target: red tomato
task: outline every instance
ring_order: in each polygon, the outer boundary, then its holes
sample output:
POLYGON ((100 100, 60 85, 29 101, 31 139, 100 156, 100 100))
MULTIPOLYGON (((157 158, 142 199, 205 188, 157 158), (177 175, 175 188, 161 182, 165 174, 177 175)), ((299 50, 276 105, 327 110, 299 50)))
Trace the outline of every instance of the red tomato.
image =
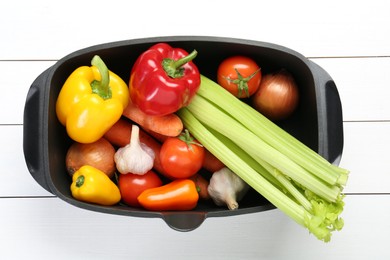
POLYGON ((188 131, 178 137, 171 137, 165 140, 161 147, 160 154, 160 158, 161 164, 165 172, 170 176, 175 179, 181 179, 190 177, 195 174, 201 169, 205 155, 205 148, 201 145, 189 135, 188 131))
POLYGON ((143 175, 139 175, 130 173, 124 174, 120 174, 119 177, 118 184, 123 202, 130 206, 137 207, 141 207, 137 199, 137 198, 144 190, 161 186, 163 184, 161 180, 157 174, 151 170, 147 172, 147 173, 143 175))
POLYGON ((255 93, 259 87, 261 81, 262 75, 260 68, 254 60, 248 57, 242 56, 233 56, 226 59, 221 62, 218 68, 217 75, 217 82, 224 88, 234 95, 239 98, 245 98, 249 97, 255 93))

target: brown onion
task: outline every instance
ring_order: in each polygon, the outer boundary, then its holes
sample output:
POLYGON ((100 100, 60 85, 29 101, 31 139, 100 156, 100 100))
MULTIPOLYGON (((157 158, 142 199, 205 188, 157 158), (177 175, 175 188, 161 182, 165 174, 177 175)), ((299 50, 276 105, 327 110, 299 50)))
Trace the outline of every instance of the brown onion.
POLYGON ((94 167, 102 171, 107 174, 110 178, 114 175, 116 169, 114 160, 115 148, 106 139, 102 138, 97 141, 93 143, 84 144, 76 142, 72 144, 68 150, 66 157, 66 168, 68 172, 72 176, 82 165, 89 165, 94 167))
POLYGON ((292 113, 296 108, 298 104, 299 98, 299 94, 297 85, 294 79, 290 73, 286 70, 282 70, 276 73, 268 74, 264 75, 259 88, 257 92, 253 95, 252 100, 252 106, 261 113, 268 118, 275 121, 285 119, 292 114, 292 113))

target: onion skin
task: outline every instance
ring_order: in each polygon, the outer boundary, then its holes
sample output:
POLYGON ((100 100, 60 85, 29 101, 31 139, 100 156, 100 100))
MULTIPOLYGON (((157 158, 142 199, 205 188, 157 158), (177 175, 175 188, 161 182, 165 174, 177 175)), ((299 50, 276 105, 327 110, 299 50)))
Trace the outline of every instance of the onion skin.
POLYGON ((299 93, 297 85, 294 79, 290 73, 284 69, 280 71, 272 74, 268 74, 264 75, 259 87, 258 91, 253 95, 252 100, 252 106, 261 113, 269 119, 274 121, 286 119, 288 117, 293 113, 297 106, 299 102, 299 93))
POLYGON ((86 144, 75 142, 71 145, 67 152, 66 159, 66 169, 70 176, 71 176, 81 167, 85 165, 89 165, 94 167, 102 171, 110 178, 112 178, 116 170, 114 159, 115 150, 113 146, 104 138, 102 138, 97 141, 92 143, 86 143, 86 144))

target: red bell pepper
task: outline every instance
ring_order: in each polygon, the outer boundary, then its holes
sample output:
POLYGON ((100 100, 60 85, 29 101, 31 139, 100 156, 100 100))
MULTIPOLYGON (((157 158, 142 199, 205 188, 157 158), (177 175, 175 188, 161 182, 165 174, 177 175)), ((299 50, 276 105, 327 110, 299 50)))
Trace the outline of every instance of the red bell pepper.
POLYGON ((191 61, 198 55, 195 49, 190 55, 184 50, 180 48, 173 48, 169 45, 165 43, 158 43, 150 48, 139 56, 134 65, 131 72, 129 86, 131 101, 145 113, 151 115, 165 115, 173 113, 190 103, 192 98, 200 86, 200 75, 197 66, 191 61))

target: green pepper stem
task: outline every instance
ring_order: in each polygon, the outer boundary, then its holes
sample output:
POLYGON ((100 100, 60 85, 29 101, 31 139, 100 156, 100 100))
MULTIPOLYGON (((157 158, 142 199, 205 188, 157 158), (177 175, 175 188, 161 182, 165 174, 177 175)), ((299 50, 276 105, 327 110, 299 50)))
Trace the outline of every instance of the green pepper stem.
POLYGON ((193 60, 197 55, 197 51, 195 50, 193 50, 190 54, 180 59, 173 62, 172 67, 176 69, 179 68, 185 64, 193 60))
POLYGON ((174 60, 169 58, 163 59, 162 64, 163 68, 169 77, 174 78, 179 78, 183 76, 184 72, 184 68, 182 68, 183 65, 193 60, 197 55, 197 51, 195 50, 188 55, 178 60, 174 60))
POLYGON ((85 176, 84 175, 80 175, 76 180, 76 187, 80 187, 84 184, 85 178, 85 176))
POLYGON ((109 75, 109 71, 106 65, 101 58, 97 55, 95 55, 91 61, 91 65, 95 66, 98 69, 101 76, 101 81, 94 80, 91 84, 92 92, 96 94, 97 94, 104 99, 108 99, 112 97, 111 89, 109 85, 110 80, 109 75))

